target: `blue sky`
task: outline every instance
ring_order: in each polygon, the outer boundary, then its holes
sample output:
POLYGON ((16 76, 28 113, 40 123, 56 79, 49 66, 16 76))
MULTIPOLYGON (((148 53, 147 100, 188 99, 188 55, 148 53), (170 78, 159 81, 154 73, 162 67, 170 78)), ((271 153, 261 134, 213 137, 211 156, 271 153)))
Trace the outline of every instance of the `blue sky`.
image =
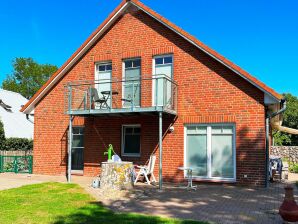
MULTIPOLYGON (((188 32, 238 65, 280 93, 289 92, 298 97, 298 0, 292 0, 182 0, 143 0, 142 2, 188 32)), ((0 42, 0 82, 12 71, 11 62, 16 57, 31 57, 40 63, 48 63, 61 66, 68 58, 84 41, 91 33, 108 15, 120 2, 120 0, 90 0, 86 1, 78 0, 28 0, 24 1, 16 0, 10 0, 0 2, 0 25, 1 29, 0 42)))

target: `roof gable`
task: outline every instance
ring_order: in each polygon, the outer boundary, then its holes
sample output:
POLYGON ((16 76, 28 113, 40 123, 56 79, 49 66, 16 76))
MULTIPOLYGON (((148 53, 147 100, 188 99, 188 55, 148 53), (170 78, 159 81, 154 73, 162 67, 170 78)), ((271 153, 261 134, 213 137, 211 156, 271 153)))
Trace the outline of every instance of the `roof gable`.
POLYGON ((142 3, 137 0, 123 0, 120 4, 108 17, 89 37, 78 49, 51 77, 38 91, 27 103, 21 110, 21 111, 25 113, 29 113, 39 101, 60 79, 80 58, 85 52, 89 50, 92 46, 101 36, 130 6, 134 6, 141 10, 150 16, 155 19, 168 28, 173 31, 192 44, 216 60, 221 63, 240 76, 250 83, 255 86, 266 94, 275 99, 279 101, 282 97, 282 96, 248 73, 235 64, 230 61, 189 34, 180 28, 146 6, 142 3))

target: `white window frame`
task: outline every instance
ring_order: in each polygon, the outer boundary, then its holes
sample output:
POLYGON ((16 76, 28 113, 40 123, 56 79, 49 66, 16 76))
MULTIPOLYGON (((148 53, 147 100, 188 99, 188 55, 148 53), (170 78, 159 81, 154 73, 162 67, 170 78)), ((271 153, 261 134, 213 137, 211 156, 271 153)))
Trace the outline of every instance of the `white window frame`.
POLYGON ((96 62, 95 65, 94 70, 95 68, 94 75, 94 80, 97 81, 99 80, 96 79, 96 75, 100 73, 101 72, 97 70, 97 67, 101 65, 110 65, 112 66, 112 70, 105 70, 107 71, 111 71, 111 81, 112 79, 112 72, 113 68, 112 61, 103 61, 101 62, 96 62))
POLYGON ((141 125, 139 124, 124 124, 123 126, 122 124, 121 139, 121 154, 122 156, 131 157, 140 157, 141 155, 141 131, 142 133, 141 125), (125 140, 124 131, 126 127, 140 128, 140 152, 138 153, 126 153, 124 152, 125 140))
POLYGON ((157 75, 156 72, 156 66, 155 59, 160 58, 168 57, 172 57, 172 64, 171 62, 172 66, 172 78, 171 76, 172 80, 174 76, 174 58, 173 54, 165 54, 163 55, 159 55, 153 56, 152 61, 152 106, 156 106, 155 101, 155 91, 156 83, 155 85, 156 81, 155 76, 157 75))
MULTIPOLYGON (((140 67, 139 65, 140 73, 140 80, 142 76, 142 61, 141 57, 134 57, 136 58, 131 58, 123 59, 122 62, 122 96, 123 100, 125 98, 124 91, 124 85, 126 81, 125 78, 125 62, 127 61, 140 60, 140 67)), ((122 102, 122 108, 131 108, 128 106, 124 106, 124 103, 126 102, 122 102)), ((140 106, 141 104, 141 94, 142 94, 140 91, 140 106)), ((136 107, 141 107, 139 106, 133 106, 136 107)), ((142 91, 141 87, 140 90, 141 91, 142 91)), ((140 81, 141 83, 141 80, 140 81)))
MULTIPOLYGON (((207 127, 207 176, 193 176, 193 180, 217 180, 223 182, 236 182, 236 169, 237 171, 236 162, 236 127, 235 123, 208 123, 200 124, 194 123, 196 124, 185 124, 184 127, 184 168, 186 165, 186 157, 187 137, 187 128, 190 127, 196 126, 203 127, 207 127), (233 130, 232 139, 233 161, 234 170, 233 174, 233 178, 213 177, 212 178, 211 169, 211 163, 212 165, 211 156, 211 151, 212 145, 211 141, 212 135, 212 127, 214 127, 215 126, 232 126, 233 130)), ((187 178, 187 174, 185 170, 184 173, 184 178, 187 178)))

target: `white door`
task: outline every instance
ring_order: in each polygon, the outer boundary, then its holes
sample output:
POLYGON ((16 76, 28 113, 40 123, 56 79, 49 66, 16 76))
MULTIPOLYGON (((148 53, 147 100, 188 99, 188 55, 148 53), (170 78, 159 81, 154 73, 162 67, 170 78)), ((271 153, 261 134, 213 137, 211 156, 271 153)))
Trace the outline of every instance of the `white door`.
POLYGON ((172 80, 173 76, 173 57, 168 55, 169 56, 159 56, 154 58, 154 66, 155 64, 154 72, 155 78, 153 82, 153 103, 154 105, 163 106, 169 106, 173 103, 171 102, 172 92, 172 83, 168 80, 172 80), (166 77, 169 79, 160 78, 162 77, 166 77))
MULTIPOLYGON (((103 64, 98 64, 96 65, 95 82, 95 88, 96 88, 98 92, 99 98, 105 98, 109 97, 109 99, 107 101, 107 105, 111 106, 111 96, 108 96, 108 94, 103 94, 104 91, 111 92, 111 84, 112 68, 112 64, 110 63, 101 63, 103 64)), ((99 109, 99 105, 96 105, 96 108, 99 109)), ((103 105, 104 107, 102 108, 105 108, 105 105, 103 105)))
POLYGON ((141 59, 136 58, 138 59, 129 59, 124 61, 124 69, 123 80, 124 78, 123 87, 123 99, 125 99, 123 102, 123 107, 140 106, 141 100, 141 81, 140 83, 141 75, 141 59))

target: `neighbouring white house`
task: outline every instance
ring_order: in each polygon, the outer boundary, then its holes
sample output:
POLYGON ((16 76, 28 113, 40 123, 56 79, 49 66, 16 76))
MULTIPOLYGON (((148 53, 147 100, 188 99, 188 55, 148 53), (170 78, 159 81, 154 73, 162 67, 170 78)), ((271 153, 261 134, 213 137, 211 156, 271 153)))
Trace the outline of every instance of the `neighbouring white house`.
POLYGON ((26 104, 28 100, 20 94, 18 93, 2 89, 0 89, 0 118, 4 126, 5 137, 8 138, 12 137, 25 138, 33 139, 34 123, 34 119, 33 115, 24 115, 20 110, 22 106, 26 104))

